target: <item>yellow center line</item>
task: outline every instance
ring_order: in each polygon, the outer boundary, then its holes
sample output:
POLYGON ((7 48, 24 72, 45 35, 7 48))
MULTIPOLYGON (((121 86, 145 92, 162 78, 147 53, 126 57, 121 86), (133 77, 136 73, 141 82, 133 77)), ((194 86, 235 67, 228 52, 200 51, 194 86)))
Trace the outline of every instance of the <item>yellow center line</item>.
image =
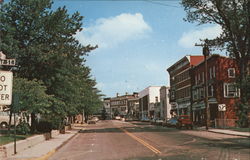
POLYGON ((119 128, 126 133, 128 135, 143 145, 152 151, 157 154, 161 154, 161 151, 160 151, 154 147, 143 140, 137 137, 131 133, 126 130, 122 128, 119 128))

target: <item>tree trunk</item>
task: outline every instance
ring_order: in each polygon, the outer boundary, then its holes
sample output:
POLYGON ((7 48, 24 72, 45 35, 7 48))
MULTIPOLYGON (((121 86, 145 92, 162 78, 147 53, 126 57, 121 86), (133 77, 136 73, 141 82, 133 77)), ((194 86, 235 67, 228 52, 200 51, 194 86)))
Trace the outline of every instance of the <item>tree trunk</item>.
POLYGON ((37 122, 36 124, 36 118, 35 113, 31 113, 31 133, 34 133, 36 130, 36 126, 37 122))
POLYGON ((86 124, 88 120, 88 116, 89 116, 85 111, 85 122, 86 124))
POLYGON ((239 62, 238 67, 239 65, 240 72, 239 81, 240 85, 239 83, 240 87, 240 93, 241 101, 243 104, 247 103, 247 93, 246 93, 247 91, 244 85, 244 82, 246 82, 247 72, 247 64, 248 60, 247 58, 245 59, 242 58, 239 62))

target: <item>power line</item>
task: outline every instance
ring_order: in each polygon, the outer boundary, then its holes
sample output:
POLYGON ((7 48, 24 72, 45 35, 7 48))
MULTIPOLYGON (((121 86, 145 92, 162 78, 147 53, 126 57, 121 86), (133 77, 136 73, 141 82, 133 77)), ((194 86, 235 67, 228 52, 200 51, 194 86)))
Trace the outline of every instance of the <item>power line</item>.
MULTIPOLYGON (((133 2, 140 2, 138 1, 150 3, 163 6, 171 7, 180 8, 180 6, 169 4, 163 2, 179 2, 182 0, 69 0, 72 1, 80 1, 85 2, 83 1, 88 2, 106 2, 104 1, 109 2, 124 2, 126 1, 131 2, 135 1, 133 2)), ((68 0, 54 0, 57 1, 70 1, 68 0)))

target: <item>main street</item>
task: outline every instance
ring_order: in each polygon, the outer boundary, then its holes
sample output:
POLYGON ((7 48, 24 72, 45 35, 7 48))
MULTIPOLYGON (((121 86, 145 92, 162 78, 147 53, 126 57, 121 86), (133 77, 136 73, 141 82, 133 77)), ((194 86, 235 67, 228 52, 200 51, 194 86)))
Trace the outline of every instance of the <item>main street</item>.
POLYGON ((176 130, 178 129, 150 125, 149 123, 135 122, 125 122, 114 120, 107 121, 100 121, 96 124, 92 124, 85 127, 72 139, 58 150, 49 160, 119 160, 123 159, 128 160, 186 160, 250 160, 250 139, 236 136, 227 135, 195 130, 176 130))

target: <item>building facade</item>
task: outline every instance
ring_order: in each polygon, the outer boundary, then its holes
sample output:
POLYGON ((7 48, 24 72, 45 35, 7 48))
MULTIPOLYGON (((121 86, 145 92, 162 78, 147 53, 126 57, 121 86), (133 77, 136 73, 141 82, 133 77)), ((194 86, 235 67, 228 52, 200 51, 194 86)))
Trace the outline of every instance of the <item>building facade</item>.
POLYGON ((171 118, 171 116, 170 112, 171 106, 169 102, 169 91, 170 87, 164 86, 163 85, 160 89, 160 104, 161 112, 160 116, 161 114, 160 118, 163 119, 167 120, 167 119, 171 118))
POLYGON ((118 92, 116 96, 117 97, 114 97, 110 98, 110 102, 111 114, 110 112, 111 118, 115 118, 114 117, 119 115, 120 116, 124 117, 128 115, 129 111, 129 102, 128 104, 129 99, 133 99, 137 97, 139 95, 135 93, 134 94, 130 94, 130 95, 126 93, 125 95, 119 96, 118 92))
POLYGON ((189 55, 191 56, 186 56, 181 59, 177 62, 168 68, 167 70, 170 76, 170 96, 171 112, 170 110, 171 116, 173 116, 185 114, 190 114, 191 96, 191 82, 190 69, 194 66, 198 64, 205 59, 204 58, 203 56, 193 56, 189 55))
POLYGON ((155 104, 159 102, 160 100, 160 93, 159 91, 161 87, 159 86, 150 86, 139 92, 139 108, 140 110, 139 117, 141 120, 146 119, 154 118, 155 116, 155 104))
POLYGON ((139 94, 135 92, 133 95, 134 95, 134 98, 129 98, 128 101, 128 117, 134 120, 139 120, 139 94))
MULTIPOLYGON (((208 103, 210 114, 211 125, 216 126, 235 126, 235 120, 237 119, 236 114, 237 107, 236 105, 238 101, 240 96, 240 92, 236 85, 236 78, 239 74, 239 70, 235 60, 227 57, 223 57, 219 55, 211 55, 207 60, 207 78, 208 88, 207 86, 208 103)), ((192 103, 193 119, 194 123, 201 125, 205 125, 205 114, 206 114, 204 101, 205 97, 205 65, 204 61, 199 64, 193 67, 191 72, 192 78, 192 103)))
POLYGON ((106 114, 106 118, 109 119, 111 118, 111 113, 110 100, 112 98, 104 98, 103 101, 103 109, 104 109, 106 114))

